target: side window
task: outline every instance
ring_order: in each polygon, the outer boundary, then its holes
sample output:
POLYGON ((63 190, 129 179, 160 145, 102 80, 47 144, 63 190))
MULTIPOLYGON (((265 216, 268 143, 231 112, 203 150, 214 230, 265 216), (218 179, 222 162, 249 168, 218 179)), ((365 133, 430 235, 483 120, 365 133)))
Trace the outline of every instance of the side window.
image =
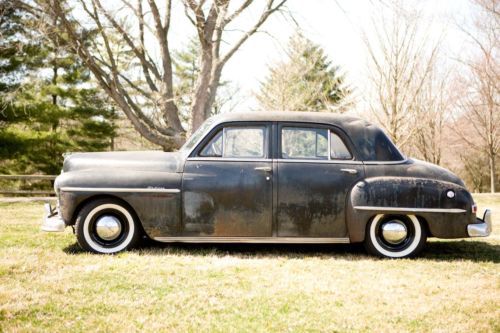
POLYGON ((204 157, 216 157, 239 158, 261 158, 265 157, 266 127, 226 127, 215 135, 203 148, 198 155, 204 157))
POLYGON ((352 156, 348 149, 345 145, 341 138, 339 136, 332 132, 330 132, 330 153, 331 159, 343 159, 345 160, 352 159, 352 156))
POLYGON ((224 128, 224 142, 223 157, 239 157, 262 158, 264 157, 265 135, 265 128, 263 127, 256 128, 242 127, 239 128, 235 127, 231 127, 227 128, 224 128))
POLYGON ((281 150, 282 158, 287 159, 318 159, 322 160, 335 159, 347 160, 352 159, 352 155, 340 137, 327 129, 319 128, 283 127, 281 131, 281 150))
POLYGON ((222 157, 222 140, 223 136, 222 134, 222 130, 220 130, 201 151, 199 155, 203 157, 222 157))
POLYGON ((328 159, 328 130, 326 129, 307 128, 289 127, 283 127, 281 132, 282 158, 289 159, 328 159))

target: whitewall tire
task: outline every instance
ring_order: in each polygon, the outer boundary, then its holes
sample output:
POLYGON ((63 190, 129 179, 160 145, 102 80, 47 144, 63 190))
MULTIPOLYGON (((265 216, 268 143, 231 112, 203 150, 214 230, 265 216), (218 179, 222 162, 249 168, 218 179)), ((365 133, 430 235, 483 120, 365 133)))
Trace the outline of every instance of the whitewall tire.
POLYGON ((392 215, 378 214, 368 223, 365 238, 365 247, 369 253, 377 256, 391 258, 403 258, 416 256, 425 246, 427 235, 425 227, 420 222, 418 218, 414 215, 392 215))
POLYGON ((85 205, 78 214, 75 225, 75 231, 78 243, 84 249, 95 253, 110 254, 115 253, 129 249, 137 244, 141 234, 133 212, 117 199, 97 199, 90 202, 85 205))

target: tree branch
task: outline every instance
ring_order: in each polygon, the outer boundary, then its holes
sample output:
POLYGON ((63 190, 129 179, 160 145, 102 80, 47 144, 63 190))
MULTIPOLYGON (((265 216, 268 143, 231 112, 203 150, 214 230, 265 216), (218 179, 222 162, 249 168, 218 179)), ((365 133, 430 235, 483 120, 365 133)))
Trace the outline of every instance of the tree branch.
POLYGON ((248 38, 256 32, 259 28, 267 19, 270 15, 278 10, 285 4, 287 0, 281 0, 277 5, 273 7, 274 1, 276 0, 268 0, 267 6, 265 11, 261 15, 259 19, 252 28, 248 30, 232 48, 223 56, 219 62, 219 66, 223 66, 234 54, 248 38))

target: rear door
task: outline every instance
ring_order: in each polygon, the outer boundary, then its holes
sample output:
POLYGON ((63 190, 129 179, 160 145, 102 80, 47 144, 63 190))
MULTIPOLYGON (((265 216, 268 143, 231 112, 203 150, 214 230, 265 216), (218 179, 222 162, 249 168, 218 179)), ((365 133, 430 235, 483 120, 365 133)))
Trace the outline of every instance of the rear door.
POLYGON ((271 126, 266 123, 233 123, 223 125, 213 130, 187 160, 185 166, 182 184, 183 216, 183 236, 244 237, 272 237, 272 161, 270 157, 270 140, 271 126))
POLYGON ((278 168, 277 195, 277 234, 281 237, 347 237, 347 232, 345 220, 345 206, 348 193, 353 185, 363 177, 364 170, 361 162, 354 160, 347 138, 343 132, 337 128, 313 124, 283 123, 278 125, 278 144, 279 148, 277 164, 278 168))

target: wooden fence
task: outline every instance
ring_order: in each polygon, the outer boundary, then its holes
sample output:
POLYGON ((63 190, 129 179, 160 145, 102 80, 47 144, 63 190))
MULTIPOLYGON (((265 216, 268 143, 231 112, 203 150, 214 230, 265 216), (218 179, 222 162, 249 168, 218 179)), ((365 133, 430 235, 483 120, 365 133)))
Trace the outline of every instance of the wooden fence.
MULTIPOLYGON (((0 195, 8 195, 12 196, 12 195, 16 196, 20 195, 25 196, 51 196, 55 195, 53 190, 47 191, 49 190, 28 190, 8 189, 0 188, 0 195)), ((54 180, 57 176, 53 175, 0 175, 0 181, 4 180, 11 181, 26 181, 35 180, 50 181, 54 180)))

